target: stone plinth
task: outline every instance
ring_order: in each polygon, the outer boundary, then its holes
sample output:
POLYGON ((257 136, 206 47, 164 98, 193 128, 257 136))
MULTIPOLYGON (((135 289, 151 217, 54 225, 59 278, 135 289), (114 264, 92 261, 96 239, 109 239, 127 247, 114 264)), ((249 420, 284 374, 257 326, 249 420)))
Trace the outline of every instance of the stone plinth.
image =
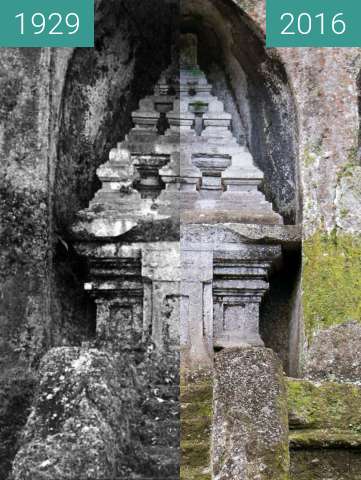
POLYGON ((279 360, 271 350, 263 348, 245 348, 239 349, 224 350, 216 355, 215 360, 214 408, 213 429, 213 468, 215 480, 289 480, 288 424, 286 388, 282 368, 279 360))

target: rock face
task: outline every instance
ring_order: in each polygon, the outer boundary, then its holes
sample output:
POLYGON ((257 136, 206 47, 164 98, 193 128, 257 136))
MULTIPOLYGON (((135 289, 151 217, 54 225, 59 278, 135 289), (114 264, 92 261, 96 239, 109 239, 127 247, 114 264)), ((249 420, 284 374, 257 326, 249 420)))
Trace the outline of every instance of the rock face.
POLYGON ((343 382, 354 382, 359 383, 361 378, 361 367, 360 350, 359 346, 361 341, 361 325, 354 321, 346 323, 329 328, 320 332, 312 345, 306 357, 304 371, 307 378, 318 381, 321 380, 335 380, 343 382))
POLYGON ((126 433, 119 430, 126 408, 119 398, 120 383, 114 359, 110 355, 95 349, 60 348, 52 350, 44 357, 39 371, 40 383, 30 416, 23 432, 22 440, 23 446, 16 455, 13 474, 15 480, 36 479, 97 479, 110 480, 115 478, 120 445, 126 440, 126 433))
POLYGON ((22 435, 20 448, 14 461, 13 476, 15 480, 55 478, 59 480, 97 479, 108 480, 122 478, 132 479, 151 478, 177 478, 179 462, 179 380, 177 369, 172 368, 175 362, 170 355, 161 357, 150 350, 152 345, 148 343, 148 352, 137 351, 137 362, 124 353, 113 353, 95 348, 80 348, 64 347, 51 350, 42 361, 39 374, 40 380, 31 413, 22 435))
POLYGON ((342 450, 338 448, 334 450, 320 450, 314 449, 307 451, 298 450, 293 453, 291 457, 291 476, 292 480, 326 480, 358 480, 360 475, 360 467, 361 469, 359 454, 352 450, 342 450))
POLYGON ((285 384, 281 364, 272 351, 262 348, 246 348, 219 352, 215 358, 214 414, 213 423, 213 446, 214 478, 218 480, 260 480, 273 479, 284 480, 289 479, 288 422, 285 384))

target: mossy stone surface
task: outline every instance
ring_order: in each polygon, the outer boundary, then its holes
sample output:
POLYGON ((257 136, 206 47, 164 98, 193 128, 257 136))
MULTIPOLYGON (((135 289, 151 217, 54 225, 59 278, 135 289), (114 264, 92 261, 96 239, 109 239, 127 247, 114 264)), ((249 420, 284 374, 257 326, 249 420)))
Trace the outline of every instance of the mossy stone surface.
POLYGON ((307 380, 289 379, 287 381, 289 419, 291 428, 298 429, 312 429, 319 430, 323 429, 338 430, 348 430, 355 433, 361 433, 361 387, 356 385, 330 382, 315 383, 307 380))
POLYGON ((306 336, 310 344, 318 332, 349 321, 361 322, 361 236, 335 232, 328 234, 319 231, 303 242, 303 273, 302 277, 303 297, 303 307, 305 330, 306 336))
POLYGON ((324 449, 361 450, 361 386, 331 382, 315 383, 305 380, 288 379, 287 383, 290 432, 289 440, 292 449, 324 449))
POLYGON ((211 370, 199 370, 201 371, 188 372, 182 371, 180 395, 181 403, 181 461, 180 476, 181 480, 211 480, 211 440, 212 420, 213 410, 212 406, 213 396, 213 374, 211 370))

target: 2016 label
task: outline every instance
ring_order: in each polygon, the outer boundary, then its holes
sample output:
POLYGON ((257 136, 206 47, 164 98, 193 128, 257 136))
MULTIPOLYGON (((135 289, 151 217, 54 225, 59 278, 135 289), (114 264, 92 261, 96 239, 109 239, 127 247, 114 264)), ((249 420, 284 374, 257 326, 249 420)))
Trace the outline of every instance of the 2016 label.
POLYGON ((28 17, 22 12, 14 17, 19 20, 19 33, 22 35, 27 34, 26 29, 30 29, 32 34, 37 35, 45 34, 52 35, 74 35, 79 31, 80 21, 78 14, 71 12, 65 15, 65 16, 58 12, 54 12, 46 16, 42 13, 38 12, 34 13, 31 17, 28 17))
POLYGON ((297 1, 285 0, 266 0, 266 46, 271 48, 296 47, 361 47, 361 31, 360 27, 361 15, 361 1, 353 0, 302 0, 297 1))
MULTIPOLYGON (((310 14, 305 12, 301 13, 297 16, 289 12, 285 12, 280 17, 283 26, 285 25, 280 35, 294 35, 298 34, 305 35, 309 35, 312 31, 315 27, 320 35, 325 35, 325 29, 326 25, 324 13, 320 13, 312 17, 310 14)), ((347 26, 343 18, 344 14, 340 12, 334 15, 329 25, 329 31, 337 35, 342 35, 346 33, 347 26)))

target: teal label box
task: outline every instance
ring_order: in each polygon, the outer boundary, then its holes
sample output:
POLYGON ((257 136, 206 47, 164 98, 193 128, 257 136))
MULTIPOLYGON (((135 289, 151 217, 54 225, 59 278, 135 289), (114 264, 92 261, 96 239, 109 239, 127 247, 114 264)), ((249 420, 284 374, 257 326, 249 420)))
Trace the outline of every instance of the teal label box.
POLYGON ((0 22, 0 47, 94 47, 94 0, 4 0, 1 5, 0 22))
POLYGON ((266 0, 266 47, 361 47, 361 0, 266 0))

